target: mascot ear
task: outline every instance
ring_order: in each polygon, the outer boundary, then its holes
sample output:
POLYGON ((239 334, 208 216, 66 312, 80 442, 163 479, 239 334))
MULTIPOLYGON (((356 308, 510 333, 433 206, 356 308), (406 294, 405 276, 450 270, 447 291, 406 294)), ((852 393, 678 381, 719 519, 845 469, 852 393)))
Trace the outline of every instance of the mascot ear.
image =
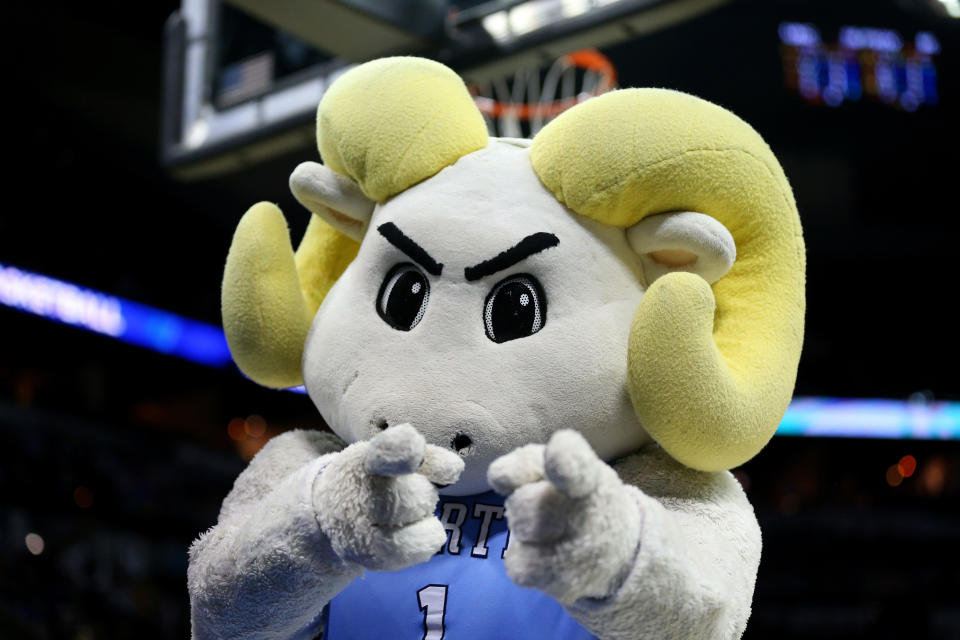
POLYGON ((304 162, 298 166, 290 176, 289 183, 292 193, 301 204, 340 232, 357 242, 361 241, 371 218, 375 203, 364 195, 355 181, 315 162, 304 162))
POLYGON ((661 276, 671 272, 682 271, 695 273, 711 284, 723 277, 730 269, 736 259, 736 244, 730 232, 714 218, 698 212, 673 212, 648 217, 627 229, 626 234, 629 243, 641 258, 648 286, 661 276))

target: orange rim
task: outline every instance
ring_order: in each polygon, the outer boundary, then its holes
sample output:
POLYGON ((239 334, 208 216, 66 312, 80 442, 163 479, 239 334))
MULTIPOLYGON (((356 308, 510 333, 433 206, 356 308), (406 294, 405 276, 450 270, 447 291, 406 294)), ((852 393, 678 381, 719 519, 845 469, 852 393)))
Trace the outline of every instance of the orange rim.
MULTIPOLYGON (((479 109, 484 115, 496 118, 506 115, 511 115, 523 120, 529 120, 536 117, 551 118, 556 116, 587 98, 581 96, 566 98, 548 103, 531 103, 513 104, 500 102, 496 100, 474 95, 479 109)), ((608 58, 595 49, 585 49, 567 54, 561 58, 568 65, 600 74, 601 78, 597 86, 588 96, 593 97, 609 91, 615 86, 617 77, 615 68, 608 58)))

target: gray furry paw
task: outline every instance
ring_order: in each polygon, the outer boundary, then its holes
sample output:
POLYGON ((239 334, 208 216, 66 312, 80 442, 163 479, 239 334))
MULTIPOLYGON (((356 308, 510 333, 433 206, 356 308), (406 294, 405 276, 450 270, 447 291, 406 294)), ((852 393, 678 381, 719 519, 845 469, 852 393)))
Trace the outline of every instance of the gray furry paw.
POLYGON ((329 539, 334 551, 343 561, 357 564, 369 570, 397 570, 429 560, 446 541, 444 528, 434 514, 438 498, 437 487, 455 482, 464 468, 463 460, 455 453, 426 443, 423 437, 408 423, 389 428, 369 441, 355 443, 338 453, 316 479, 313 491, 314 510, 321 528, 329 539))
POLYGON ((634 489, 625 485, 611 467, 598 458, 584 438, 575 431, 564 430, 554 434, 547 445, 527 445, 497 459, 488 468, 488 481, 497 492, 509 496, 505 504, 511 535, 505 558, 507 574, 518 585, 541 590, 566 605, 582 598, 605 598, 617 590, 630 570, 639 545, 642 516, 634 489))

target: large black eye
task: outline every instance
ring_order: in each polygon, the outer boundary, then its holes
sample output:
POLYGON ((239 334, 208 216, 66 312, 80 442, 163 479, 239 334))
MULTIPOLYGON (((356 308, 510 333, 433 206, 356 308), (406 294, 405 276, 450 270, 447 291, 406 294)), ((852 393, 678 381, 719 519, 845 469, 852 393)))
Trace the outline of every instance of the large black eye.
POLYGON ((532 335, 541 329, 546 321, 546 297, 540 284, 533 276, 522 274, 509 277, 495 285, 486 299, 484 311, 484 319, 486 334, 492 341, 500 343, 532 335))
POLYGON ((408 262, 396 266, 387 275, 380 289, 377 300, 377 310, 381 318, 393 327, 399 330, 408 331, 418 324, 424 315, 429 298, 429 282, 419 268, 408 262))

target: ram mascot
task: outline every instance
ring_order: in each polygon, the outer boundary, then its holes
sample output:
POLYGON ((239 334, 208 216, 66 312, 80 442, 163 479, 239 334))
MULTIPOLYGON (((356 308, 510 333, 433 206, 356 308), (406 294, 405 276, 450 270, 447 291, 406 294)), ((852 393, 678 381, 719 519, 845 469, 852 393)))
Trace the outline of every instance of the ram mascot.
POLYGON ((463 82, 445 65, 403 56, 365 63, 335 80, 318 106, 317 139, 323 163, 301 163, 289 179, 294 195, 313 215, 295 253, 283 215, 272 203, 255 204, 239 222, 227 260, 222 291, 223 323, 236 364, 254 381, 277 389, 302 384, 333 433, 299 430, 276 437, 253 459, 223 503, 217 524, 192 545, 188 577, 194 638, 446 639, 739 639, 748 620, 762 541, 753 510, 730 469, 750 459, 772 436, 791 396, 803 336, 805 247, 791 189, 774 155, 755 131, 727 110, 686 94, 660 89, 617 90, 570 108, 531 139, 491 138, 463 82))

